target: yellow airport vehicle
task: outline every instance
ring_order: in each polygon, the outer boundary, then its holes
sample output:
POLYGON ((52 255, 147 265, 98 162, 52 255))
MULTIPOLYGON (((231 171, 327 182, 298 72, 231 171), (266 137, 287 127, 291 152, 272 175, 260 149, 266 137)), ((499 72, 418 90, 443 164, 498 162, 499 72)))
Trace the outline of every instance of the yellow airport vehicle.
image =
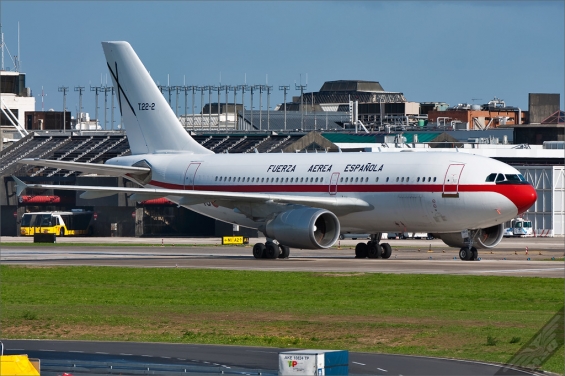
POLYGON ((74 210, 73 211, 63 212, 54 211, 50 212, 44 212, 26 213, 22 216, 20 234, 23 236, 45 235, 64 236, 77 236, 92 235, 92 224, 94 213, 90 211, 74 210))

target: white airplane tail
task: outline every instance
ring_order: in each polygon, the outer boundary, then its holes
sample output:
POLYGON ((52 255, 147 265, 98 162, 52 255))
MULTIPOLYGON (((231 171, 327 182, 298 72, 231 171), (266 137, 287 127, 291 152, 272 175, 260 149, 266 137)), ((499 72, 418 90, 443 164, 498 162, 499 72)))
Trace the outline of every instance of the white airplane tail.
POLYGON ((161 153, 185 151, 197 154, 209 154, 214 153, 203 147, 190 136, 182 126, 139 58, 129 43, 123 41, 101 42, 117 96, 123 123, 125 127, 132 154, 161 153))

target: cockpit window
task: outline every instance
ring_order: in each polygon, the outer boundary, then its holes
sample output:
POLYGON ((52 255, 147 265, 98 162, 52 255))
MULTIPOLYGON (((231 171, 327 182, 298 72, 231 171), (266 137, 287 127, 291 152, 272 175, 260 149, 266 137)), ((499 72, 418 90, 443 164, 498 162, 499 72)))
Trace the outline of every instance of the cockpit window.
POLYGON ((485 181, 488 182, 494 182, 497 175, 497 173, 490 173, 492 174, 488 175, 485 181))
POLYGON ((505 180, 505 178, 503 174, 498 174, 495 181, 497 182, 501 182, 505 180))
POLYGON ((516 174, 505 174, 505 176, 508 181, 515 182, 521 182, 520 175, 516 174))

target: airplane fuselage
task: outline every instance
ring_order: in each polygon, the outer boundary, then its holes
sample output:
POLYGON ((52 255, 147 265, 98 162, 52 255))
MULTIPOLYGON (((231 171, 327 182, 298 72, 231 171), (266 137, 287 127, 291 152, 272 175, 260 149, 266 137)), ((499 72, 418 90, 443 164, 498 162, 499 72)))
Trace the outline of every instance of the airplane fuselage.
MULTIPOLYGON (((372 209, 339 216, 342 232, 455 232, 471 228, 485 228, 508 221, 527 209, 520 206, 520 202, 524 189, 533 190, 530 185, 522 182, 499 184, 484 181, 490 173, 498 173, 518 176, 519 172, 509 165, 487 158, 464 153, 412 152, 379 152, 375 153, 332 153, 210 154, 206 155, 181 153, 136 155, 111 159, 106 164, 129 166, 143 159, 151 166, 152 176, 146 187, 153 187, 188 190, 269 193, 325 197, 356 197, 372 205, 372 209)), ((220 202, 211 201, 204 204, 184 205, 190 209, 220 220, 253 228, 259 227, 263 218, 255 219, 247 213, 220 202)), ((181 197, 169 196, 170 200, 182 205, 181 197)))

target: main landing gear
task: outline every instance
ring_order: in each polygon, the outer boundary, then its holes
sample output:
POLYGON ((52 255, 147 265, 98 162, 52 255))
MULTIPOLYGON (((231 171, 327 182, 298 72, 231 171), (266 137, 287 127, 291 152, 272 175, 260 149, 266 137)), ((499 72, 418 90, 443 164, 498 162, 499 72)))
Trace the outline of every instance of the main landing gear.
POLYGON ((380 244, 382 233, 371 234, 371 240, 366 243, 358 243, 355 248, 355 258, 381 258, 386 259, 390 258, 392 251, 390 244, 386 243, 380 244))
POLYGON ((253 256, 257 259, 271 259, 282 258, 280 259, 288 258, 290 253, 290 247, 283 245, 274 243, 273 241, 268 239, 266 243, 258 243, 253 246, 253 256))
POLYGON ((465 246, 460 249, 459 254, 460 259, 464 261, 473 261, 478 259, 478 251, 473 245, 474 240, 478 233, 478 231, 469 230, 469 236, 464 239, 465 246))

